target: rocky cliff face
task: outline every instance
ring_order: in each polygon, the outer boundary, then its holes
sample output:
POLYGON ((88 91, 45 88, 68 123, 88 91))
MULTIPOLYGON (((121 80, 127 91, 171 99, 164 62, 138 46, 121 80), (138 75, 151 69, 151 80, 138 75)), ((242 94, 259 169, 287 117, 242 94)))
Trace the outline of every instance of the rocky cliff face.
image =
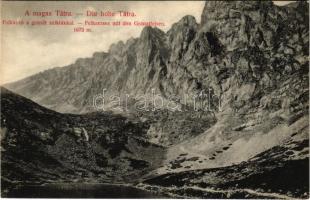
MULTIPOLYGON (((11 84, 7 85, 8 88, 49 108, 60 112, 81 113, 93 111, 98 111, 93 107, 94 98, 105 90, 105 102, 113 95, 122 96, 129 95, 129 105, 137 103, 142 94, 145 98, 151 98, 153 93, 163 98, 166 103, 171 103, 194 110, 211 111, 215 113, 226 113, 243 116, 247 115, 258 122, 252 122, 258 124, 278 116, 287 121, 297 116, 301 116, 307 110, 308 102, 308 78, 309 33, 308 4, 304 2, 293 3, 283 7, 276 6, 270 1, 226 1, 207 1, 199 25, 193 16, 185 16, 178 22, 172 25, 171 29, 166 33, 156 28, 146 27, 138 38, 111 45, 109 52, 94 53, 93 57, 80 59, 70 66, 48 70, 11 84), (269 113, 278 113, 270 116, 269 113)), ((137 112, 134 108, 129 112, 137 112)))
MULTIPOLYGON (((283 169, 280 174, 299 166, 304 173, 310 168, 306 163, 309 151, 308 138, 309 122, 308 118, 309 74, 308 65, 309 47, 309 17, 308 4, 304 2, 293 3, 282 7, 275 6, 271 1, 207 1, 204 8, 200 25, 193 16, 185 16, 166 33, 156 28, 146 27, 138 38, 113 44, 108 52, 95 53, 91 58, 78 59, 73 65, 48 70, 6 86, 12 90, 38 103, 56 111, 78 113, 94 111, 93 98, 107 88, 105 95, 129 95, 130 112, 125 114, 149 126, 144 134, 146 140, 169 147, 161 166, 155 171, 163 176, 145 183, 163 186, 156 180, 179 180, 184 176, 192 176, 194 182, 188 180, 182 185, 193 191, 193 187, 213 187, 222 187, 215 183, 211 186, 206 184, 214 174, 212 170, 204 170, 210 168, 220 169, 215 174, 223 170, 227 174, 244 180, 244 184, 253 179, 252 175, 245 173, 240 178, 236 173, 240 167, 246 167, 253 175, 269 169, 283 169), (179 106, 182 111, 168 111, 164 109, 154 111, 135 111, 131 106, 136 103, 141 95, 150 98, 153 91, 167 103, 179 106), (273 159, 271 164, 265 160, 268 156, 273 159), (259 164, 260 170, 255 170, 254 164, 259 164), (168 174, 177 172, 176 177, 168 174), (183 98, 187 96, 186 105, 183 98), (198 170, 192 173, 187 170, 198 170), (257 161, 253 158, 258 155, 257 161)), ((253 197, 283 198, 283 196, 265 196, 264 192, 271 193, 276 192, 289 198, 309 196, 308 191, 293 186, 288 189, 291 194, 287 195, 286 190, 270 188, 275 183, 253 182, 255 188, 262 183, 269 186, 253 197)), ((239 190, 238 183, 234 182, 233 190, 239 190)), ((179 194, 183 191, 175 192, 172 187, 172 193, 179 194)), ((231 186, 228 182, 224 189, 231 186)), ((219 182, 230 178, 224 177, 219 182)), ((82 129, 75 134, 83 133, 82 129)), ((307 186, 306 181, 302 179, 303 183, 307 186)))
MULTIPOLYGON (((252 1, 241 2, 235 1, 230 2, 212 1, 206 3, 202 16, 201 25, 191 16, 186 16, 172 26, 170 30, 166 33, 156 28, 146 27, 142 32, 139 38, 129 39, 126 43, 120 42, 111 46, 109 52, 96 53, 90 58, 79 59, 72 65, 60 68, 55 68, 32 76, 20 81, 7 85, 8 88, 33 100, 49 108, 62 112, 88 112, 94 109, 92 105, 94 96, 102 93, 102 89, 107 88, 107 94, 130 94, 134 100, 141 94, 151 94, 152 88, 159 95, 168 99, 172 96, 180 98, 185 94, 191 97, 198 94, 203 90, 211 90, 215 94, 211 102, 216 102, 220 96, 226 108, 234 108, 238 109, 244 106, 247 101, 255 101, 258 106, 267 106, 264 104, 274 104, 271 99, 265 97, 273 91, 278 90, 280 85, 286 81, 294 81, 291 75, 307 79, 308 63, 308 8, 307 3, 301 2, 282 7, 275 6, 271 1, 256 2, 252 1)), ((188 104, 193 107, 193 99, 189 97, 188 104)), ((285 104, 283 99, 278 99, 276 104, 285 104)), ((202 101, 209 101, 205 97, 202 101)), ((302 91, 295 92, 301 95, 302 91)), ((303 86, 297 85, 301 90, 303 86)))

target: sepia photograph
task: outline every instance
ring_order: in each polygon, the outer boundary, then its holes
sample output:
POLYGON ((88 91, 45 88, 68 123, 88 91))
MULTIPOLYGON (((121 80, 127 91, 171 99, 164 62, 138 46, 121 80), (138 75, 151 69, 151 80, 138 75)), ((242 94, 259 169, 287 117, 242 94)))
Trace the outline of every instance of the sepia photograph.
POLYGON ((1 198, 124 199, 309 199, 309 1, 234 1, 99 1, 1 0, 0 5, 1 9, 0 42, 0 89, 1 191, 1 198))

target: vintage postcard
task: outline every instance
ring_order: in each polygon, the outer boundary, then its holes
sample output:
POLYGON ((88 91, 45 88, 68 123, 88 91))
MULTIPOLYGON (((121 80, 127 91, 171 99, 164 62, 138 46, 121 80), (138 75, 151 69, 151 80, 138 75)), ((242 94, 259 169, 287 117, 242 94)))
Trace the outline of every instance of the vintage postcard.
POLYGON ((210 199, 309 199, 309 1, 75 1, 1 1, 1 64, 0 68, 1 104, 1 198, 150 198, 183 199, 187 198, 210 199))

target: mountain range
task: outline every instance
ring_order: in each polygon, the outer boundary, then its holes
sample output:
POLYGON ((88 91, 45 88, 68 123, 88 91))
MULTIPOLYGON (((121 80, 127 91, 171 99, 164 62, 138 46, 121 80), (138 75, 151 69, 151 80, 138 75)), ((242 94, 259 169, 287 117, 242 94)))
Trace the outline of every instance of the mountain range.
POLYGON ((71 181, 123 183, 129 183, 146 190, 159 192, 173 197, 210 198, 309 198, 309 112, 309 4, 302 1, 278 7, 271 1, 206 1, 199 24, 193 16, 185 16, 166 32, 154 27, 145 27, 139 37, 111 45, 109 52, 95 52, 91 58, 81 58, 71 65, 47 70, 13 83, 7 84, 1 90, 1 128, 5 134, 2 140, 2 182, 8 192, 17 183, 33 183, 71 181), (128 96, 129 111, 115 110, 112 103, 108 102, 105 112, 94 107, 94 99, 104 91, 106 96, 128 96), (141 97, 152 98, 153 92, 165 102, 180 106, 181 110, 158 109, 141 111, 133 108, 141 97), (184 95, 189 97, 185 103, 181 100, 184 95), (211 109, 205 110, 206 104, 211 109))

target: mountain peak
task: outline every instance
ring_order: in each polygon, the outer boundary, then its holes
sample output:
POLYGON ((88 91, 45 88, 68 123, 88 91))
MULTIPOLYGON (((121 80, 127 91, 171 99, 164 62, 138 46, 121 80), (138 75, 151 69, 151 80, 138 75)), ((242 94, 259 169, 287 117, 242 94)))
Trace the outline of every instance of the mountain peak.
POLYGON ((140 37, 142 40, 150 38, 152 36, 158 36, 166 34, 163 31, 156 27, 147 26, 145 27, 144 27, 141 33, 140 37))
POLYGON ((119 42, 111 44, 111 45, 109 49, 109 53, 113 53, 112 54, 116 53, 125 46, 124 42, 123 41, 119 41, 119 42))
POLYGON ((183 17, 178 23, 183 23, 181 24, 192 26, 197 24, 195 17, 191 15, 187 15, 183 17))
POLYGON ((201 19, 202 24, 204 24, 207 20, 208 19, 215 19, 228 18, 229 16, 229 11, 231 10, 243 12, 244 11, 257 11, 261 10, 265 11, 267 7, 271 7, 273 6, 273 2, 269 0, 265 1, 206 1, 203 11, 201 19))
POLYGON ((229 7, 237 9, 255 8, 259 8, 259 6, 264 5, 273 5, 273 3, 271 0, 259 1, 252 1, 245 0, 241 1, 206 1, 205 6, 205 8, 222 8, 229 7))

